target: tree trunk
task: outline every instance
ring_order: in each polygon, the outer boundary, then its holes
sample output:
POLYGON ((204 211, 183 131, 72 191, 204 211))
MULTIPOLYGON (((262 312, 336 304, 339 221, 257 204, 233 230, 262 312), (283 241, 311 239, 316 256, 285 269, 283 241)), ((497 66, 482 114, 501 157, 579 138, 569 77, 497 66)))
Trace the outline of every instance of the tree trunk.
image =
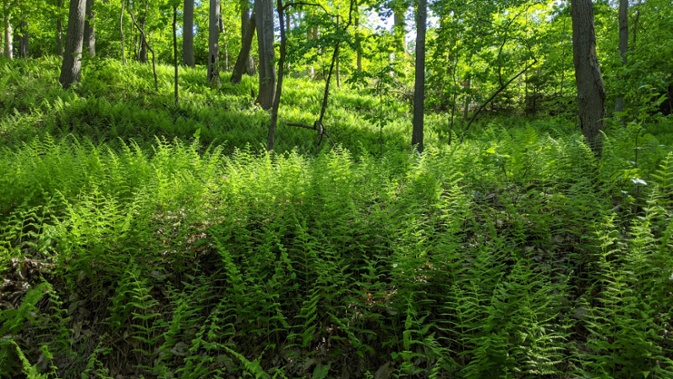
MULTIPOLYGON (((148 42, 146 33, 141 33, 139 43, 140 44, 139 49, 138 58, 139 62, 144 63, 148 63, 148 51, 146 46, 148 42)), ((148 8, 149 0, 145 0, 145 9, 143 14, 140 18, 140 27, 144 32, 146 29, 146 24, 148 13, 148 8)))
POLYGON ((194 36, 193 32, 194 26, 194 0, 184 0, 183 25, 183 64, 190 67, 195 67, 194 50, 194 36))
MULTIPOLYGON (((341 88, 341 81, 340 68, 339 57, 339 53, 337 50, 337 53, 335 57, 336 61, 335 63, 336 67, 335 66, 336 73, 335 71, 336 78, 337 88, 341 88)), ((336 16, 336 26, 338 30, 340 27, 340 16, 338 13, 336 16)))
POLYGON ((267 150, 270 151, 274 149, 275 145, 275 134, 278 118, 279 105, 282 92, 283 77, 286 52, 286 42, 287 42, 283 20, 283 5, 282 0, 277 0, 277 12, 280 22, 280 37, 281 41, 280 48, 280 54, 278 66, 279 68, 277 85, 273 100, 270 124, 267 141, 267 150))
POLYGON ((60 12, 63 7, 63 0, 57 0, 56 4, 57 8, 57 12, 56 26, 57 30, 56 39, 56 51, 58 56, 61 57, 63 56, 63 38, 62 40, 63 32, 63 22, 62 17, 60 12))
POLYGON ((30 54, 29 53, 29 39, 28 22, 23 19, 20 23, 19 28, 20 34, 21 32, 19 43, 19 49, 20 57, 24 58, 28 58, 30 54))
POLYGON ((179 81, 178 60, 177 37, 177 7, 173 6, 173 20, 172 24, 173 44, 174 83, 174 97, 175 105, 178 106, 179 96, 179 87, 178 79, 179 81))
POLYGON ((68 23, 66 38, 66 43, 62 68, 59 80, 63 87, 67 89, 74 83, 79 81, 81 77, 81 55, 82 51, 86 6, 86 0, 70 0, 68 23))
MULTIPOLYGON (((241 50, 235 64, 230 81, 235 84, 240 82, 243 74, 249 61, 250 53, 252 42, 254 36, 256 24, 256 18, 254 12, 249 20, 248 24, 248 28, 245 33, 243 37, 241 50)), ((254 70, 254 64, 253 67, 254 70)))
POLYGON ((131 9, 129 9, 129 14, 133 23, 133 24, 140 34, 140 40, 144 43, 143 47, 151 52, 152 56, 152 67, 154 80, 155 88, 158 92, 158 79, 156 69, 156 56, 154 50, 149 44, 144 30, 138 23, 131 9))
POLYGON ((4 34, 3 32, 4 38, 4 54, 5 58, 9 59, 13 59, 13 32, 12 27, 10 21, 10 14, 9 5, 7 0, 5 0, 4 3, 4 34))
POLYGON ((413 116, 412 145, 416 147, 419 152, 423 152, 424 122, 425 78, 425 46, 426 30, 427 8, 427 0, 418 0, 416 20, 416 27, 417 31, 416 42, 415 73, 414 105, 413 116))
POLYGON ((86 14, 84 30, 84 42, 90 55, 94 58, 96 54, 95 43, 94 15, 95 17, 94 6, 94 0, 86 0, 86 14))
POLYGON ((217 86, 219 85, 219 45, 218 47, 219 34, 220 0, 210 0, 209 25, 209 45, 208 66, 207 79, 212 85, 217 86))
POLYGON ((571 0, 571 7, 573 34, 573 54, 578 98, 579 118, 582 131, 590 147, 596 156, 601 156, 602 142, 601 133, 604 128, 605 106, 605 91, 596 53, 596 40, 595 36, 593 8, 591 0, 571 0))
MULTIPOLYGON (((629 4, 628 0, 619 0, 619 50, 623 65, 626 66, 627 62, 628 42, 628 10, 629 4)), ((616 100, 615 109, 616 113, 624 111, 625 101, 623 94, 616 100)), ((623 120, 625 118, 619 117, 623 120)))
MULTIPOLYGON (((307 41, 312 41, 318 39, 319 35, 319 28, 316 26, 312 26, 308 28, 307 33, 307 41)), ((309 78, 314 79, 315 77, 315 68, 313 64, 310 64, 307 69, 307 74, 309 78)), ((321 52, 319 50, 318 55, 321 55, 321 52)))
POLYGON ((121 52, 122 64, 126 66, 125 47, 124 40, 125 38, 123 24, 125 5, 126 0, 122 0, 121 2, 120 21, 120 42, 121 52))
MULTIPOLYGON (((250 11, 250 7, 249 0, 243 0, 241 6, 242 6, 241 13, 241 30, 242 48, 246 42, 244 42, 248 39, 247 35, 249 28, 251 33, 249 37, 250 44, 252 43, 252 39, 254 36, 255 25, 250 26, 251 21, 254 22, 254 12, 251 16, 250 11)), ((247 58, 245 62, 244 73, 251 76, 256 74, 255 63, 253 57, 250 53, 250 47, 248 47, 246 54, 247 58)))
POLYGON ((354 38, 356 50, 356 68, 358 73, 362 73, 362 41, 360 31, 360 13, 359 6, 356 6, 354 18, 355 38, 354 38))
POLYGON ((272 0, 255 0, 254 10, 257 18, 257 34, 259 54, 259 88, 257 101, 263 109, 268 110, 272 107, 275 91, 275 86, 276 76, 274 64, 274 23, 273 4, 272 0))
POLYGON ((469 110, 472 100, 469 92, 471 87, 471 78, 468 77, 464 82, 463 89, 466 90, 466 91, 464 99, 463 118, 464 122, 469 120, 469 110))

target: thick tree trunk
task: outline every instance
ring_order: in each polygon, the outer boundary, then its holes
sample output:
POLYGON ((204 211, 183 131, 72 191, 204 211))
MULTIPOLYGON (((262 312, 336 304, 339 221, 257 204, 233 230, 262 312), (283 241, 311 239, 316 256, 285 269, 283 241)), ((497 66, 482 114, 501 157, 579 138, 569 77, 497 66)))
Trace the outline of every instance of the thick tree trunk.
POLYGON ((68 88, 74 83, 79 81, 81 76, 81 55, 82 51, 86 6, 86 0, 70 0, 70 5, 65 49, 62 68, 59 80, 64 88, 68 88))
POLYGON ((414 105, 413 116, 412 145, 416 147, 419 152, 423 152, 424 122, 425 78, 425 44, 426 32, 427 4, 427 0, 418 0, 416 19, 416 27, 417 31, 416 42, 415 73, 414 105))
MULTIPOLYGON (((254 24, 254 11, 252 15, 250 13, 250 5, 248 0, 243 0, 241 4, 241 31, 242 51, 244 50, 243 47, 248 39, 248 34, 250 29, 249 41, 250 45, 254 36, 255 24, 250 25, 252 21, 254 24)), ((256 74, 255 63, 253 57, 249 52, 250 50, 250 46, 246 49, 249 50, 244 54, 248 57, 245 62, 244 73, 251 76, 256 74)))
POLYGON ((582 131, 590 147, 596 156, 600 156, 602 149, 602 142, 601 133, 604 128, 605 106, 605 91, 596 53, 596 40, 595 36, 593 8, 591 0, 571 0, 571 7, 573 34, 573 53, 578 96, 579 118, 582 131))
POLYGON ((219 84, 219 47, 218 43, 219 37, 220 0, 210 0, 209 25, 209 44, 208 67, 207 78, 213 85, 218 86, 219 84))
MULTIPOLYGON (((628 10, 629 4, 628 0, 619 0, 619 50, 623 65, 627 65, 628 39, 628 10)), ((624 111, 625 101, 623 95, 616 100, 615 109, 616 113, 624 111)))
POLYGON ((255 0, 254 10, 256 15, 257 20, 256 24, 259 53, 259 88, 257 101, 263 109, 268 110, 272 107, 275 91, 276 74, 274 64, 274 19, 273 4, 272 0, 255 0))
POLYGON ((95 57, 96 53, 95 42, 95 32, 94 19, 95 15, 94 8, 94 0, 86 0, 86 14, 84 30, 84 42, 90 55, 95 57))
MULTIPOLYGON (((245 33, 243 37, 241 50, 235 64, 230 81, 235 84, 240 82, 243 74, 249 61, 250 53, 252 42, 254 36, 256 24, 256 17, 254 13, 253 13, 249 20, 248 24, 248 28, 245 33)), ((254 64, 253 67, 254 70, 254 64)))
POLYGON ((56 52, 58 56, 63 57, 63 21, 60 12, 63 7, 63 0, 57 0, 56 5, 58 10, 56 22, 56 27, 57 31, 56 36, 56 52))
POLYGON ((195 67, 194 50, 194 36, 193 32, 194 26, 194 0, 184 0, 183 25, 183 64, 190 67, 195 67))

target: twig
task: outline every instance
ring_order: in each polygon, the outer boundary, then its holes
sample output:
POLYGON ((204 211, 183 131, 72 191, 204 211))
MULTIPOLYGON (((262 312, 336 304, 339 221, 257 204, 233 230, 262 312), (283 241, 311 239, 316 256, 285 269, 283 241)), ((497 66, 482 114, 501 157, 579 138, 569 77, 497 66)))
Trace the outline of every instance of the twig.
POLYGON ((467 125, 463 134, 460 139, 459 144, 462 144, 471 126, 476 118, 483 110, 489 104, 510 84, 517 78, 529 69, 533 65, 538 62, 534 56, 532 62, 526 65, 526 67, 517 74, 511 78, 508 82, 503 85, 481 105, 473 115, 470 119, 467 125))

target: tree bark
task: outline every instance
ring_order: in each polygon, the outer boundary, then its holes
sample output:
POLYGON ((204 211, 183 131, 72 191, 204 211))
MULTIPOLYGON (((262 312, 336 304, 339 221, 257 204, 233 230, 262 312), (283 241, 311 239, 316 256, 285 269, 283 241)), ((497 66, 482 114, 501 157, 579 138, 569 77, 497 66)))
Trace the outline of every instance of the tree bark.
POLYGON ((174 98, 175 104, 177 107, 179 100, 179 87, 178 79, 179 81, 178 60, 177 35, 177 7, 173 6, 173 18, 172 27, 173 41, 174 75, 174 98))
POLYGON ((95 15, 94 8, 94 0, 86 0, 86 14, 84 30, 84 42, 90 55, 94 58, 96 54, 95 41, 95 32, 94 19, 95 15))
POLYGON ((427 8, 427 0, 418 0, 416 19, 416 27, 417 31, 416 42, 415 73, 414 106, 413 115, 412 146, 416 146, 418 152, 423 152, 424 122, 425 79, 425 48, 426 30, 427 8))
POLYGON ((79 81, 81 77, 81 55, 82 51, 86 6, 86 0, 70 0, 68 24, 66 39, 66 43, 61 72, 59 80, 63 87, 67 89, 74 83, 79 81))
POLYGON ((141 37, 140 40, 144 43, 143 47, 151 52, 152 56, 152 65, 153 73, 155 88, 158 92, 158 79, 156 69, 156 56, 154 50, 149 44, 144 30, 138 23, 131 9, 129 9, 129 14, 131 18, 133 24, 139 32, 141 37))
POLYGON ((219 27, 220 5, 220 0, 210 0, 209 25, 209 45, 208 66, 207 79, 212 85, 217 86, 219 85, 219 69, 218 65, 219 61, 219 47, 218 43, 219 37, 219 27))
POLYGON ((356 5, 354 20, 355 35, 354 39, 356 50, 356 69, 358 73, 362 73, 362 40, 360 32, 360 11, 359 6, 356 5))
POLYGON ((194 0, 184 0, 183 25, 183 64, 190 67, 195 67, 194 50, 194 36, 193 32, 194 26, 194 0))
POLYGON ((596 44, 593 8, 591 0, 571 0, 571 14, 573 30, 573 54, 578 95, 578 107, 581 130, 595 156, 600 156, 602 151, 602 140, 601 133, 604 128, 605 106, 605 91, 596 53, 596 44))
POLYGON ((142 29, 143 33, 141 33, 139 43, 140 44, 138 52, 138 58, 139 62, 144 63, 148 63, 147 35, 143 32, 146 30, 146 26, 148 11, 149 0, 145 0, 145 6, 144 13, 139 17, 140 25, 140 29, 142 29))
POLYGON ((283 22, 283 5, 282 0, 277 0, 277 12, 280 22, 280 37, 281 41, 277 85, 273 100, 270 124, 267 140, 267 150, 272 151, 275 146, 275 133, 277 125, 280 100, 282 92, 282 88, 284 73, 284 67, 286 51, 286 41, 285 28, 283 22))
MULTIPOLYGON (((230 81, 235 84, 240 82, 243 74, 249 61, 252 42, 254 36, 256 24, 256 17, 254 13, 253 13, 249 20, 248 24, 248 28, 245 33, 243 37, 241 50, 236 61, 232 74, 230 81)), ((253 67, 254 70, 254 64, 253 67)))
POLYGON ((4 25, 4 54, 5 58, 9 59, 13 59, 13 32, 12 27, 10 21, 10 14, 9 5, 7 0, 3 2, 4 7, 3 11, 4 25))
MULTIPOLYGON (((315 40, 319 38, 319 28, 316 26, 312 26, 307 29, 307 41, 311 41, 315 40)), ((314 79, 316 75, 315 70, 314 64, 310 64, 307 69, 307 74, 309 78, 314 79)), ((321 51, 318 51, 318 55, 321 55, 321 51)))
POLYGON ((126 0, 121 0, 120 22, 120 44, 121 52, 122 64, 126 66, 125 48, 124 38, 125 39, 123 24, 125 6, 126 0))
POLYGON ((263 109, 268 110, 272 107, 275 91, 276 74, 274 64, 274 28, 273 5, 272 0, 255 0, 254 10, 257 18, 257 34, 259 54, 259 88, 257 101, 263 109))
MULTIPOLYGON (((249 29, 251 29, 251 33, 249 39, 251 45, 252 39, 254 36, 255 24, 250 25, 251 22, 254 22, 254 11, 252 15, 250 13, 250 5, 248 0, 242 0, 241 21, 241 29, 242 47, 248 38, 247 34, 249 29)), ((255 63, 253 57, 250 53, 250 47, 248 47, 246 52, 247 58, 245 62, 244 73, 251 76, 256 74, 255 63)))
POLYGON ((20 22, 19 29, 20 33, 19 47, 19 51, 20 57, 24 58, 28 58, 30 54, 29 53, 29 38, 28 23, 25 19, 20 22))
MULTIPOLYGON (((627 64, 628 40, 628 10, 629 4, 628 0, 619 0, 619 50, 621 59, 624 66, 627 64)), ((616 100, 615 107, 615 111, 616 113, 624 111, 625 101, 623 94, 616 100)), ((625 118, 621 117, 622 121, 625 118)))

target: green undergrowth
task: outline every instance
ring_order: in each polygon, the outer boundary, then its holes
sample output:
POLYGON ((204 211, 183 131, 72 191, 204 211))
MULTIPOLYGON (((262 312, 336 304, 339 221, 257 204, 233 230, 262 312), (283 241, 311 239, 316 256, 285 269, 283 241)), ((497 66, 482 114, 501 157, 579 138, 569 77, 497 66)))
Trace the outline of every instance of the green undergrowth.
POLYGON ((671 317, 673 155, 663 153, 650 171, 640 168, 642 186, 616 147, 625 141, 608 140, 603 162, 599 164, 577 137, 554 138, 529 128, 508 132, 493 126, 482 139, 454 148, 430 148, 422 155, 394 152, 378 157, 362 150, 356 157, 344 149, 327 150, 312 158, 293 152, 274 154, 241 149, 228 156, 218 147, 204 150, 199 142, 155 140, 151 154, 131 142, 116 149, 75 138, 35 139, 15 150, 5 149, 0 160, 1 255, 0 371, 3 377, 176 377, 447 378, 670 377, 672 366, 667 330, 671 317))
MULTIPOLYGON (((120 139, 127 143, 132 140, 145 149, 150 149, 156 136, 186 140, 198 135, 203 147, 211 144, 222 145, 224 153, 232 153, 236 147, 251 145, 254 150, 260 150, 267 137, 269 117, 255 102, 257 79, 245 76, 239 85, 229 84, 229 73, 222 73, 222 86, 213 89, 206 80, 206 67, 180 68, 179 104, 175 104, 173 94, 173 67, 157 65, 158 89, 154 88, 151 65, 132 62, 124 65, 114 60, 89 60, 84 62, 82 80, 71 90, 63 90, 57 80, 60 67, 56 58, 42 58, 38 60, 0 61, 0 135, 5 146, 19 146, 37 136, 49 135, 58 138, 72 135, 117 147, 120 139)), ((409 107, 391 98, 383 104, 366 94, 359 94, 347 88, 332 88, 327 112, 323 123, 329 137, 321 141, 316 131, 285 125, 289 123, 301 123, 311 127, 319 117, 325 83, 290 77, 285 80, 277 139, 277 151, 291 151, 295 149, 314 154, 324 145, 340 145, 355 150, 360 144, 380 146, 380 150, 408 145, 405 136, 410 121, 403 116, 409 107)))
MULTIPOLYGON (((462 145, 457 143, 465 131, 460 121, 453 130, 444 115, 427 115, 427 150, 421 155, 408 148, 408 104, 344 88, 334 90, 324 123, 330 135, 318 146, 315 131, 280 125, 276 153, 263 150, 268 115, 253 104, 254 78, 212 90, 205 80, 205 69, 181 69, 181 105, 173 105, 170 67, 159 66, 160 91, 153 89, 151 66, 94 60, 86 63, 82 83, 65 92, 57 84, 57 60, 2 62, 0 81, 0 305, 0 378, 476 378, 671 378, 673 370, 670 336, 673 282, 673 154, 669 145, 670 119, 609 127, 601 160, 595 158, 566 120, 489 119, 471 128, 462 145)), ((289 77, 281 110, 281 120, 312 125, 319 115, 323 84, 289 77)))

